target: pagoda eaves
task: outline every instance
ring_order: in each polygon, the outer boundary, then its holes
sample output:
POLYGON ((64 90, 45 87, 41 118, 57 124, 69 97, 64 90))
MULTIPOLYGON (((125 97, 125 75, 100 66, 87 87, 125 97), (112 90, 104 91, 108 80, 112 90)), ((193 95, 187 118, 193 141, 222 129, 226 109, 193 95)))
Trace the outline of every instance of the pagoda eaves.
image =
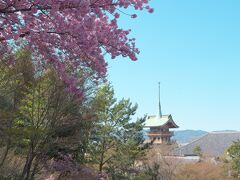
POLYGON ((162 115, 162 117, 158 116, 148 116, 148 117, 146 121, 145 126, 146 128, 153 127, 163 127, 167 126, 169 128, 178 128, 178 127, 174 121, 173 120, 171 115, 162 115))

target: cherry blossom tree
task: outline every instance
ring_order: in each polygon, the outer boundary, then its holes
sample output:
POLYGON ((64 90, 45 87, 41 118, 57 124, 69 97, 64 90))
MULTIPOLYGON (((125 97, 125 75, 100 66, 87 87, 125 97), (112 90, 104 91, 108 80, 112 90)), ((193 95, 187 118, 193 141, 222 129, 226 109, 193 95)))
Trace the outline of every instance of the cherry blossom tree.
MULTIPOLYGON (((50 64, 54 66, 62 80, 67 84, 70 91, 74 92, 78 91, 76 75, 81 68, 88 67, 96 71, 96 76, 104 76, 106 72, 106 67, 105 54, 109 54, 113 59, 118 56, 128 57, 132 60, 137 60, 136 54, 140 52, 135 46, 135 40, 128 37, 130 30, 124 30, 118 27, 118 18, 124 13, 124 9, 131 8, 138 10, 146 9, 150 12, 154 11, 148 4, 150 0, 0 0, 0 42, 20 43, 26 48, 30 49, 38 65, 44 68, 50 64)), ((135 18, 137 14, 128 14, 131 18, 135 18)))

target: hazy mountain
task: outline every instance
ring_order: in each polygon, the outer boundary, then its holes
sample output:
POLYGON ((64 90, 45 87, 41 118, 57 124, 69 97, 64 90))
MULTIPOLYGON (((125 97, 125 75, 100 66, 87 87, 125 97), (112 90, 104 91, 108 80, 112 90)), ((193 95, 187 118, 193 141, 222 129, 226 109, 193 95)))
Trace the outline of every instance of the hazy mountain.
POLYGON ((181 130, 177 131, 174 131, 174 136, 171 138, 177 141, 177 143, 181 144, 185 144, 200 138, 201 137, 207 134, 208 132, 200 130, 181 130))
POLYGON ((221 130, 219 131, 212 131, 215 132, 239 132, 235 130, 221 130))
MULTIPOLYGON (((185 144, 197 139, 207 134, 208 132, 200 130, 180 130, 178 131, 174 131, 174 137, 173 135, 172 139, 177 141, 177 143, 181 144, 185 144)), ((149 129, 144 129, 144 135, 145 139, 148 139, 147 133, 149 132, 149 129)))
MULTIPOLYGON (((186 144, 191 142, 200 138, 208 133, 207 131, 199 130, 180 130, 178 131, 174 131, 174 137, 173 135, 172 139, 177 141, 178 144, 186 144)), ((149 130, 150 129, 144 129, 144 135, 145 139, 148 139, 147 134, 149 130)), ((220 131, 212 131, 215 132, 236 132, 232 130, 222 130, 220 131)))

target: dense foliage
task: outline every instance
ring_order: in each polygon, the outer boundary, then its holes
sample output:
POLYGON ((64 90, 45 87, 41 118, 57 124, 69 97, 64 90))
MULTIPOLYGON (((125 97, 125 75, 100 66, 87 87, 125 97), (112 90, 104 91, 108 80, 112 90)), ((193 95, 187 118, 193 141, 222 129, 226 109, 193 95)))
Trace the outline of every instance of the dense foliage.
POLYGON ((22 50, 14 54, 7 55, 0 62, 0 129, 0 134, 2 138, 0 140, 0 175, 11 178, 27 179, 31 179, 51 173, 58 172, 59 176, 64 179, 69 176, 79 176, 79 173, 87 166, 91 167, 93 174, 99 172, 99 176, 109 176, 121 179, 126 178, 134 168, 134 164, 145 152, 142 146, 143 139, 142 130, 145 117, 136 121, 132 121, 131 117, 136 113, 137 105, 132 105, 130 100, 123 100, 117 101, 114 97, 114 92, 112 87, 103 80, 98 81, 99 87, 95 82, 94 73, 91 73, 91 69, 84 68, 78 75, 83 90, 84 88, 84 96, 79 97, 78 95, 66 91, 67 84, 61 80, 53 67, 50 64, 47 69, 39 71, 35 64, 29 51, 22 50), (9 65, 9 58, 14 55, 17 61, 9 65))
POLYGON ((48 160, 61 158, 61 154, 71 154, 80 160, 79 156, 82 152, 86 143, 91 122, 94 116, 90 111, 95 85, 91 80, 91 76, 85 76, 85 73, 79 74, 79 79, 81 79, 81 83, 85 90, 85 96, 80 98, 74 94, 69 93, 65 90, 66 86, 59 78, 50 65, 47 70, 42 72, 36 71, 32 62, 30 52, 22 51, 16 54, 17 62, 11 65, 7 64, 7 59, 0 62, 0 95, 1 99, 0 118, 1 129, 0 130, 2 137, 0 144, 3 151, 0 158, 0 164, 3 170, 12 168, 6 167, 4 162, 7 160, 9 152, 13 153, 15 157, 19 156, 24 162, 14 171, 23 179, 31 179, 37 172, 41 170, 43 163, 48 160))
POLYGON ((234 175, 239 178, 240 172, 240 140, 239 140, 235 142, 234 141, 233 145, 230 146, 227 151, 227 155, 230 156, 231 160, 232 169, 234 170, 234 175))
POLYGON ((142 131, 145 118, 139 119, 136 121, 132 121, 131 117, 135 114, 138 105, 132 105, 130 101, 123 99, 119 101, 114 97, 114 92, 112 87, 108 84, 101 87, 98 91, 96 95, 95 104, 97 108, 97 120, 94 124, 94 127, 91 134, 89 144, 89 162, 96 166, 96 167, 101 174, 104 170, 110 176, 114 179, 128 179, 128 177, 134 170, 135 161, 144 156, 144 149, 142 146, 143 140, 143 133, 142 131))
MULTIPOLYGON (((77 93, 80 87, 76 85, 78 80, 76 75, 80 68, 89 67, 97 71, 100 76, 105 74, 106 70, 106 63, 104 57, 105 54, 109 54, 113 58, 119 56, 128 57, 133 60, 137 60, 136 55, 139 51, 135 46, 135 40, 128 37, 130 30, 124 30, 118 27, 118 19, 120 15, 126 8, 133 7, 137 10, 147 9, 150 13, 154 10, 147 5, 149 0, 60 0, 6 0, 0 2, 0 40, 3 42, 10 41, 14 41, 18 44, 22 45, 31 51, 38 63, 42 68, 46 68, 46 64, 52 64, 57 71, 63 81, 69 86, 69 90, 77 93), (69 66, 72 68, 69 73, 69 66)), ((131 18, 135 18, 136 14, 130 14, 131 18)))

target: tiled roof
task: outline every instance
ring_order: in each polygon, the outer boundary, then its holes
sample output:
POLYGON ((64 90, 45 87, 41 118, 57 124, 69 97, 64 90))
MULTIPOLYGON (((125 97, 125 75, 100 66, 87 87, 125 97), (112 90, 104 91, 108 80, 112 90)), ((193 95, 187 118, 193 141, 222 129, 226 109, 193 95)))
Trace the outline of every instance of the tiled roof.
POLYGON ((146 127, 156 127, 163 126, 167 124, 171 125, 170 126, 170 128, 176 128, 178 127, 173 120, 171 115, 163 115, 162 117, 158 116, 149 116, 146 121, 145 126, 146 127))
POLYGON ((211 132, 213 133, 208 133, 208 134, 204 136, 199 139, 192 142, 188 144, 173 150, 172 154, 174 155, 181 156, 194 155, 194 153, 193 151, 196 146, 198 146, 201 148, 202 154, 208 156, 213 157, 217 157, 221 156, 228 147, 235 141, 240 140, 240 132, 211 132))

